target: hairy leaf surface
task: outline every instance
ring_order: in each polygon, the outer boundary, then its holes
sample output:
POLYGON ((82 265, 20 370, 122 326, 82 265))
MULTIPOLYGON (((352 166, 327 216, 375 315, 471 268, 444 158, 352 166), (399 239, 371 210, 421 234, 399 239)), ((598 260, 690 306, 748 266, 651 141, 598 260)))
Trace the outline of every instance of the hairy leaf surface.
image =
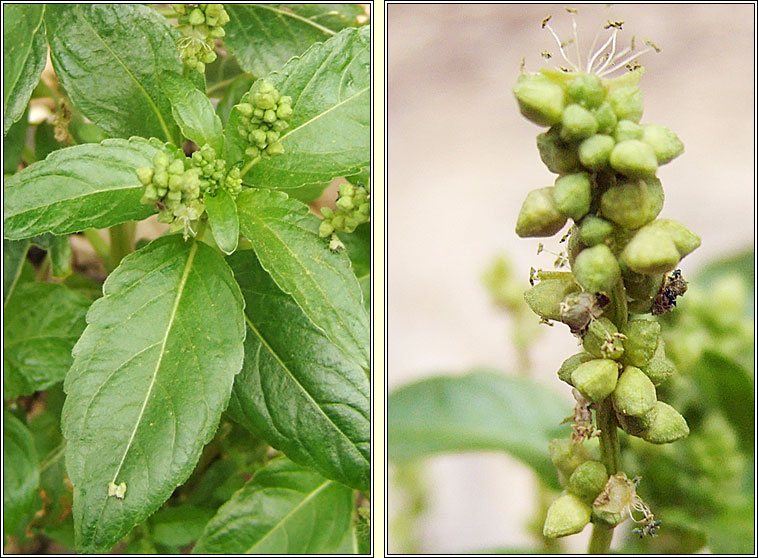
POLYGON ((538 382, 487 371, 478 371, 462 376, 439 376, 401 387, 388 396, 388 453, 390 460, 400 463, 426 456, 449 452, 485 450, 506 452, 530 466, 552 487, 559 487, 557 475, 548 452, 548 444, 552 438, 565 436, 569 426, 557 428, 561 421, 571 414, 571 406, 554 392, 538 382))
POLYGON ((19 285, 9 299, 5 308, 3 371, 4 397, 9 398, 31 394, 62 381, 72 363, 71 350, 86 326, 85 316, 91 300, 59 284, 32 282, 19 285))
POLYGON ((245 71, 259 77, 279 69, 291 58, 302 53, 315 42, 327 40, 343 28, 359 26, 358 16, 364 13, 361 6, 344 4, 228 4, 226 9, 231 19, 225 28, 226 34, 224 42, 245 71))
POLYGON ((370 491, 370 386, 364 371, 346 358, 306 316, 289 295, 282 292, 262 267, 251 250, 236 253, 228 260, 246 301, 245 315, 248 329, 245 344, 245 358, 242 372, 236 377, 229 410, 232 416, 296 462, 314 469, 326 477, 363 491, 370 491))
POLYGON ((74 362, 64 382, 67 397, 63 413, 63 433, 67 440, 66 464, 74 490, 74 517, 78 550, 84 552, 102 551, 114 545, 125 534, 155 511, 191 473, 205 444, 212 438, 231 392, 234 377, 242 366, 244 334, 243 298, 229 268, 217 251, 198 241, 184 242, 180 236, 162 237, 124 259, 104 284, 104 297, 94 303, 87 315, 88 327, 73 350, 74 362), (109 483, 123 484, 127 487, 124 499, 108 496, 109 483))
POLYGON ((170 104, 160 86, 160 71, 182 72, 182 66, 174 41, 180 36, 161 15, 148 6, 136 4, 46 4, 45 20, 54 68, 71 101, 82 113, 112 136, 127 138, 133 135, 176 141, 176 129, 172 121, 170 104))
POLYGON ((273 460, 261 470, 223 506, 209 523, 193 550, 194 554, 328 554, 337 547, 351 526, 352 490, 282 457, 273 460))
POLYGON ((195 87, 191 81, 179 75, 165 72, 161 76, 161 87, 171 103, 171 109, 174 119, 179 126, 183 135, 201 147, 206 143, 215 149, 218 154, 222 153, 224 137, 220 118, 216 114, 210 101, 206 95, 195 87))
MULTIPOLYGON (((333 178, 355 174, 370 164, 370 28, 365 27, 358 29, 345 29, 324 43, 315 44, 299 58, 292 59, 278 72, 266 76, 282 94, 292 97, 294 113, 280 139, 285 149, 285 154, 258 161, 244 177, 245 184, 253 186, 285 190, 308 189, 310 198, 316 197, 333 178)), ((242 160, 245 147, 237 131, 240 111, 232 110, 226 133, 228 160, 242 160)))
POLYGON ((4 190, 4 237, 12 239, 23 239, 49 232, 60 235, 91 228, 105 228, 131 220, 141 220, 155 212, 155 208, 139 204, 144 188, 136 176, 136 168, 152 166, 152 160, 160 147, 160 143, 133 137, 131 140, 110 139, 98 144, 84 144, 55 151, 44 160, 33 164, 6 180, 4 190))
POLYGON ((5 137, 13 123, 19 120, 24 113, 32 93, 39 80, 47 58, 47 44, 45 36, 44 20, 45 4, 13 4, 3 4, 3 40, 4 44, 3 61, 3 133, 5 137))
POLYGON ((243 192, 237 199, 241 231, 250 240, 261 264, 285 293, 290 294, 306 315, 336 345, 345 352, 346 356, 367 370, 370 358, 370 339, 368 314, 363 307, 360 287, 345 253, 335 253, 329 250, 327 242, 317 235, 319 219, 308 212, 307 206, 297 201, 289 199, 284 193, 266 189, 251 189, 243 192))
POLYGON ((15 535, 17 530, 27 521, 31 519, 31 514, 35 509, 36 492, 39 482, 38 458, 32 435, 27 426, 5 409, 3 419, 3 527, 5 535, 15 535))
POLYGON ((219 189, 214 196, 206 196, 205 201, 206 209, 210 226, 213 234, 214 239, 219 248, 226 254, 231 254, 236 250, 239 238, 239 219, 235 201, 226 190, 219 189))

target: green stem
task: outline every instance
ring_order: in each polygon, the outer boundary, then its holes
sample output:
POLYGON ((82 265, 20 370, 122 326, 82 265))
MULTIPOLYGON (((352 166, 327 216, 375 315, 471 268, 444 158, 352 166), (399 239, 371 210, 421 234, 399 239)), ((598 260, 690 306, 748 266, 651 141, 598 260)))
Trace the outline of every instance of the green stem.
POLYGON ((109 264, 111 270, 115 269, 120 263, 123 258, 134 251, 134 243, 136 227, 136 223, 132 222, 128 222, 109 228, 110 242, 110 259, 109 264))
MULTIPOLYGON (((601 432, 600 440, 601 459, 610 475, 616 474, 620 468, 620 449, 614 409, 611 398, 608 397, 596 406, 596 425, 601 432)), ((609 551, 614 529, 595 522, 588 550, 589 554, 607 554, 609 551)))
POLYGON ((244 177, 247 172, 257 163, 261 160, 261 156, 258 156, 246 164, 241 170, 241 176, 244 177))
POLYGON ((212 93, 219 89, 221 89, 226 86, 230 84, 235 80, 237 76, 235 77, 220 81, 216 83, 207 89, 206 94, 210 97, 212 93))
POLYGON ((95 229, 88 229, 82 232, 92 247, 106 265, 110 260, 110 249, 107 243, 95 229))
POLYGON ((593 529, 588 549, 588 554, 608 554, 610 549, 611 542, 613 535, 613 528, 607 527, 597 523, 593 524, 593 529))
POLYGON ((47 279, 51 265, 51 259, 50 254, 51 253, 47 252, 44 257, 36 274, 36 281, 44 281, 47 279))

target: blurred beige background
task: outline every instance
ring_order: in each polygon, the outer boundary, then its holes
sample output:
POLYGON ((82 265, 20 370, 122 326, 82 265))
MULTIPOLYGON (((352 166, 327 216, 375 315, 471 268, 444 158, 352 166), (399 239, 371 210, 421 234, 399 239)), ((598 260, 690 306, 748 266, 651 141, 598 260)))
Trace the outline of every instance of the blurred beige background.
MULTIPOLYGON (((555 256, 536 254, 538 239, 519 239, 513 230, 521 203, 530 189, 552 185, 555 177, 541 163, 534 138, 542 130, 521 117, 511 91, 524 56, 528 70, 537 71, 544 63, 539 53, 546 49, 556 54, 551 63, 560 64, 554 39, 539 26, 543 18, 552 13, 551 23, 564 41, 570 37, 571 23, 562 5, 389 5, 388 10, 388 371, 390 388, 431 374, 460 372, 481 365, 514 372, 516 356, 508 339, 508 319, 489 302, 479 276, 498 252, 509 255, 526 288, 529 266, 549 268, 555 256)), ((578 26, 583 58, 596 32, 608 19, 626 21, 618 43, 624 48, 633 36, 652 39, 664 51, 646 54, 640 61, 646 69, 641 85, 645 101, 644 123, 663 124, 676 132, 685 144, 685 153, 658 171, 667 197, 661 216, 681 220, 702 237, 702 246, 681 264, 686 277, 710 259, 753 245, 755 216, 754 5, 578 5, 578 26)), ((432 487, 428 509, 421 521, 418 544, 425 553, 448 553, 533 544, 524 527, 534 508, 534 481, 530 471, 505 455, 468 455, 431 458, 423 469, 427 486, 432 487)), ((546 328, 532 359, 536 376, 571 398, 555 376, 555 370, 577 345, 564 327, 546 328)), ((402 495, 390 484, 390 520, 404 505, 402 495)), ((569 551, 584 552, 590 529, 567 544, 569 551)), ((544 246, 558 253, 557 235, 544 246)), ((390 530, 389 552, 399 551, 390 530)))

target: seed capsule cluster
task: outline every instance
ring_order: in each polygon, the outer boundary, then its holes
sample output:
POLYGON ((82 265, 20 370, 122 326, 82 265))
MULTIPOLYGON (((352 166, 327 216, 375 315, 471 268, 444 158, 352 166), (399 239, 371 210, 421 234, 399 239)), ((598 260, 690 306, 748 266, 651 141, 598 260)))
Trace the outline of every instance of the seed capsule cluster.
POLYGON ((331 236, 335 232, 340 231, 351 233, 361 224, 369 222, 370 218, 370 185, 344 183, 339 186, 339 196, 336 202, 337 209, 333 210, 328 207, 322 207, 321 212, 324 217, 319 227, 319 233, 322 238, 331 236))
POLYGON ((245 151, 246 156, 250 158, 275 156, 284 153, 284 148, 279 140, 282 131, 290 125, 286 122, 293 114, 291 97, 281 95, 271 82, 266 79, 262 79, 253 84, 246 97, 246 101, 234 106, 240 114, 238 132, 243 139, 249 144, 245 151))
MULTIPOLYGON (((663 189, 656 175, 657 168, 683 153, 683 145, 675 134, 663 126, 639 124, 643 112, 641 91, 637 85, 641 72, 636 70, 618 79, 603 79, 592 72, 543 70, 535 74, 522 73, 513 90, 522 114, 532 122, 550 128, 536 138, 540 155, 549 170, 559 175, 553 186, 535 189, 527 195, 518 217, 516 232, 520 237, 547 237, 559 232, 570 218, 573 222, 568 239, 568 260, 572 272, 537 272, 538 282, 524 294, 528 305, 544 320, 564 321, 581 341, 583 351, 567 359, 558 370, 558 378, 576 388, 590 409, 611 402, 616 424, 631 435, 656 444, 670 443, 688 436, 689 428, 681 414, 657 398, 656 387, 673 375, 675 366, 666 358, 661 329, 654 315, 670 310, 687 287, 677 267, 681 259, 700 245, 700 239, 680 222, 657 218, 663 206, 663 189)), ((571 440, 555 440, 551 449, 567 492, 551 505, 544 528, 545 536, 556 537, 580 532, 589 521, 614 525, 624 519, 621 512, 599 502, 606 483, 616 483, 615 491, 630 490, 630 507, 644 513, 644 534, 655 534, 658 524, 635 493, 633 483, 592 460, 576 436, 571 440)))
POLYGON ((225 33, 223 26, 229 22, 229 16, 222 4, 174 4, 174 10, 179 14, 178 23, 178 28, 184 37, 178 41, 178 45, 183 62, 189 67, 203 73, 205 69, 205 65, 214 61, 217 56, 214 50, 215 46, 215 39, 223 37, 225 33))
POLYGON ((239 168, 236 167, 227 172, 225 160, 216 158, 215 150, 205 144, 199 151, 195 152, 191 158, 179 157, 172 158, 164 152, 158 152, 153 159, 153 166, 138 168, 136 173, 145 190, 140 203, 156 206, 159 210, 157 221, 171 225, 171 230, 184 230, 185 236, 194 235, 192 223, 200 218, 205 211, 204 194, 214 194, 220 187, 236 197, 242 188, 239 168))

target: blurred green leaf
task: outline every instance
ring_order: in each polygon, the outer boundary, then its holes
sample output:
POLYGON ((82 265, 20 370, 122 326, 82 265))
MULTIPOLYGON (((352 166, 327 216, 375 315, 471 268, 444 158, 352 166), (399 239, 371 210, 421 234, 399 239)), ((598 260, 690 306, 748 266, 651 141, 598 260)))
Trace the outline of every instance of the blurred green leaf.
POLYGON ((157 543, 168 546, 183 546, 193 543, 199 538, 208 522, 216 513, 216 509, 185 505, 175 507, 165 507, 158 510, 149 520, 151 526, 152 540, 157 543))
POLYGON ((746 316, 753 316, 754 300, 755 268, 755 256, 754 249, 751 248, 730 257, 714 261, 710 263, 700 270, 693 280, 694 284, 706 287, 712 286, 720 277, 730 274, 735 274, 741 277, 749 288, 749 298, 744 307, 746 316))
POLYGON ((418 458, 442 453, 478 450, 490 450, 506 452, 531 467, 550 487, 559 488, 557 475, 548 452, 548 444, 552 438, 566 436, 569 426, 559 427, 560 422, 572 412, 567 401, 545 385, 530 379, 513 377, 490 371, 478 370, 463 376, 439 376, 401 387, 390 394, 388 400, 388 436, 390 461, 402 463, 418 458))
POLYGON ((3 442, 3 527, 5 535, 15 535, 28 521, 36 506, 37 488, 39 484, 39 463, 31 432, 23 422, 7 411, 4 411, 3 442))
POLYGON ((737 502, 715 517, 700 521, 708 537, 708 547, 712 553, 717 555, 734 554, 750 554, 755 555, 754 522, 754 505, 751 496, 743 502, 737 502))

